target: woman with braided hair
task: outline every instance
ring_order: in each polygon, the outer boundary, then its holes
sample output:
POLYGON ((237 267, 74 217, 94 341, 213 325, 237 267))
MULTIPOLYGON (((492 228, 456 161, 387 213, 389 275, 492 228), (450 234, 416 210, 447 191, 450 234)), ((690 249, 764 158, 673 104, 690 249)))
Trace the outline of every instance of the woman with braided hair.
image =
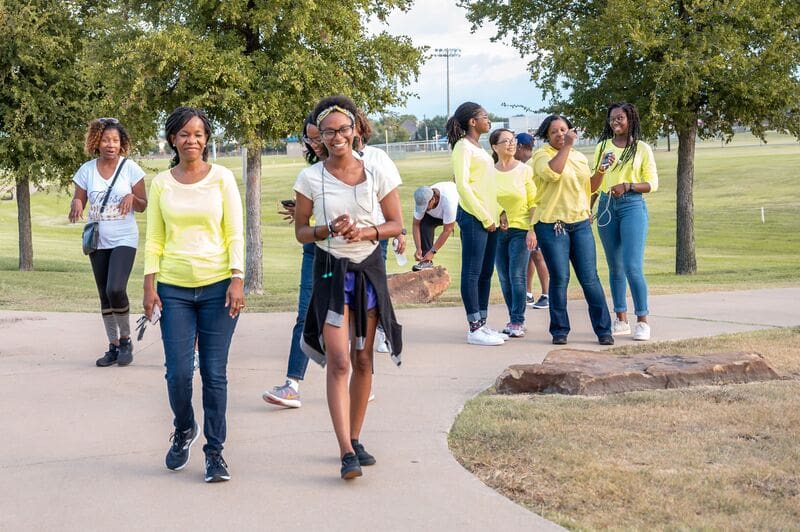
POLYGON ((648 229, 648 211, 643 195, 658 190, 658 178, 653 152, 649 145, 640 140, 641 136, 639 117, 636 107, 629 103, 612 103, 608 108, 605 126, 596 149, 594 158, 596 171, 591 179, 592 191, 600 191, 597 223, 599 235, 604 248, 609 271, 610 288, 616 317, 612 327, 613 335, 631 334, 631 327, 627 320, 626 281, 630 288, 637 320, 633 333, 633 340, 650 340, 650 329, 647 319, 648 313, 647 286, 643 271, 644 251, 648 229))

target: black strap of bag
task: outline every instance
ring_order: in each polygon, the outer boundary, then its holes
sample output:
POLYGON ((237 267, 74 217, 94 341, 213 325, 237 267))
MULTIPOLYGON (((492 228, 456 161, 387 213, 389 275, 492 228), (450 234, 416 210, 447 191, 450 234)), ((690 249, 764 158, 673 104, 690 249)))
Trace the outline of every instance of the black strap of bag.
POLYGON ((125 156, 117 168, 110 185, 106 192, 104 199, 99 212, 98 217, 102 214, 108 201, 110 194, 117 179, 127 159, 125 156))

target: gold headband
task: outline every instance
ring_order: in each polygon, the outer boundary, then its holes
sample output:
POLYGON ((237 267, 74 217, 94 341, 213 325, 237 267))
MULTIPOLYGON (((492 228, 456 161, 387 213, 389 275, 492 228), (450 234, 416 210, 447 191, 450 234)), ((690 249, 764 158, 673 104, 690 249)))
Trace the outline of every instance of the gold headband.
POLYGON ((350 118, 351 122, 355 123, 355 118, 353 114, 349 111, 337 105, 333 105, 320 112, 316 120, 316 124, 319 129, 322 121, 333 112, 339 112, 345 115, 350 118))

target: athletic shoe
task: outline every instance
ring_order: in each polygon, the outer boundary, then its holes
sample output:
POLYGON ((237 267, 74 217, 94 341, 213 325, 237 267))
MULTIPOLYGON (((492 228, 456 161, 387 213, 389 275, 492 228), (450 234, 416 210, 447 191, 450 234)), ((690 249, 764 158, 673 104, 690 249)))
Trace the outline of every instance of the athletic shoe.
POLYGON ((432 261, 420 261, 412 267, 412 271, 419 271, 432 268, 434 267, 434 265, 432 261))
POLYGON ((118 355, 117 362, 119 366, 126 366, 130 364, 133 360, 132 349, 132 343, 130 339, 120 339, 118 350, 118 355))
POLYGON ((511 322, 508 322, 502 330, 501 333, 503 334, 510 335, 511 328, 512 324, 511 322))
POLYGON ((371 401, 375 400, 375 395, 372 391, 368 399, 368 402, 373 402, 371 401))
POLYGON ((509 336, 512 338, 517 338, 524 337, 526 330, 524 324, 510 324, 509 336))
POLYGON ((612 328, 612 335, 616 336, 617 335, 627 335, 631 333, 631 329, 630 324, 626 321, 621 321, 615 317, 612 328))
POLYGON ((199 351, 197 350, 194 351, 194 356, 193 369, 195 369, 195 370, 199 368, 199 351))
POLYGON ((634 327, 634 332, 633 339, 639 341, 646 341, 650 339, 651 333, 648 323, 644 322, 637 322, 634 327))
POLYGON ((99 367, 107 367, 117 363, 119 351, 117 346, 113 344, 109 344, 109 350, 100 358, 96 360, 96 365, 99 367))
POLYGON ((598 338, 598 343, 601 345, 614 345, 614 339, 612 335, 606 335, 598 338))
POLYGON ((526 304, 530 306, 531 305, 535 302, 535 300, 532 293, 528 292, 526 292, 526 304))
POLYGON ((199 428, 196 421, 191 428, 183 431, 176 430, 171 436, 172 445, 168 451, 165 462, 168 469, 177 471, 185 467, 189 460, 190 456, 190 449, 199 436, 199 428))
POLYGON ((357 440, 350 440, 360 465, 367 466, 374 465, 376 461, 375 457, 366 451, 363 445, 357 440))
POLYGON ((503 341, 508 340, 509 336, 509 335, 503 332, 501 332, 487 326, 488 325, 484 325, 480 328, 482 329, 489 334, 496 336, 503 340, 503 341))
POLYGON ((362 472, 358 458, 356 454, 352 452, 348 452, 342 457, 341 478, 347 480, 362 476, 362 472))
POLYGON ((533 303, 528 306, 534 309, 549 309, 549 299, 548 295, 543 294, 533 303))
POLYGON ((385 332, 381 328, 377 328, 376 331, 375 342, 374 340, 375 351, 381 353, 389 353, 390 351, 386 338, 385 332))
POLYGON ((227 464, 219 452, 211 451, 206 455, 205 468, 205 475, 204 479, 206 483, 220 482, 230 480, 230 475, 227 469, 227 464))
POLYGON ((480 345, 488 346, 503 345, 505 341, 500 337, 486 332, 483 327, 467 333, 467 344, 480 345))
POLYGON ((262 396, 263 400, 270 404, 292 408, 297 408, 301 407, 301 397, 299 391, 295 391, 291 386, 290 382, 286 380, 285 385, 273 387, 273 389, 263 392, 262 396))
POLYGON ((567 336, 554 336, 552 339, 552 344, 557 345, 566 345, 567 343, 567 336))

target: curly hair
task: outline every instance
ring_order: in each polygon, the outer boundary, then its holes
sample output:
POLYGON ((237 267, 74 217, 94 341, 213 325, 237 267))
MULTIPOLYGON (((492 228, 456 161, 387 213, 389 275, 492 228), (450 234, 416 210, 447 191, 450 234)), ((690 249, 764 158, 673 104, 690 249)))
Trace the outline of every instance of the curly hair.
POLYGON ((100 143, 104 132, 109 129, 116 129, 120 138, 120 154, 126 156, 130 151, 131 143, 129 134, 122 124, 117 119, 111 118, 98 118, 90 121, 86 132, 84 150, 87 156, 92 157, 99 155, 100 143))
MULTIPOLYGON (((358 108, 352 100, 346 96, 342 95, 336 95, 324 98, 317 103, 312 112, 311 115, 315 124, 319 127, 318 118, 322 113, 332 107, 339 107, 345 110, 351 114, 353 118, 352 126, 356 127, 356 118, 359 112, 358 108)), ((327 148, 323 142, 322 146, 322 150, 326 157, 329 155, 327 148)), ((319 133, 322 133, 321 128, 319 133)))

